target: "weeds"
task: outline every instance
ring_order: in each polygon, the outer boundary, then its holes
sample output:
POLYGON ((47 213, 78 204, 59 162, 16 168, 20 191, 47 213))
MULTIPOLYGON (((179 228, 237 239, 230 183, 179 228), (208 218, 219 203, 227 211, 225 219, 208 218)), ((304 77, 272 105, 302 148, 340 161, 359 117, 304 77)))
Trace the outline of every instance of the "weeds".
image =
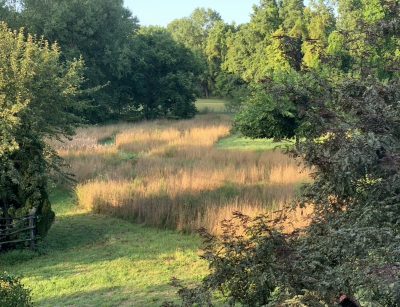
POLYGON ((231 124, 228 116, 209 114, 185 121, 160 121, 148 122, 132 125, 115 125, 107 127, 90 128, 80 131, 75 139, 61 146, 59 152, 69 163, 79 183, 76 187, 77 200, 82 207, 98 212, 153 226, 190 232, 203 226, 214 233, 219 232, 220 221, 230 216, 233 211, 240 211, 252 216, 262 213, 266 210, 276 210, 292 199, 300 183, 309 180, 308 174, 301 171, 295 161, 278 151, 238 151, 218 149, 215 145, 219 140, 228 136, 231 124), (104 144, 104 140, 115 136, 115 144, 104 144))

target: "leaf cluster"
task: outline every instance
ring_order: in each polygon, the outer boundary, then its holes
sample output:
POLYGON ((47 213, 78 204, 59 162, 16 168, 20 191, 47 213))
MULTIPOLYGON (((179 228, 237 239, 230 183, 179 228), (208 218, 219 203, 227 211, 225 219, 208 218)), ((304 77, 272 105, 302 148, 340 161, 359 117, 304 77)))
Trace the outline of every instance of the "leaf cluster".
POLYGON ((2 273, 0 276, 0 305, 10 307, 28 307, 33 306, 31 300, 30 291, 23 287, 20 280, 6 273, 2 273))

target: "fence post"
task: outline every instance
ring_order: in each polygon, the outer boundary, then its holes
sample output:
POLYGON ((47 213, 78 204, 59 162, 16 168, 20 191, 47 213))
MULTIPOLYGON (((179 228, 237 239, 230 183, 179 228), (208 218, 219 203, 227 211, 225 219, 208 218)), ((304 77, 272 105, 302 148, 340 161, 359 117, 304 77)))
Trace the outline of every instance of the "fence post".
POLYGON ((32 250, 35 249, 35 240, 36 220, 36 213, 37 209, 35 208, 33 208, 30 212, 29 219, 30 237, 30 247, 32 250))

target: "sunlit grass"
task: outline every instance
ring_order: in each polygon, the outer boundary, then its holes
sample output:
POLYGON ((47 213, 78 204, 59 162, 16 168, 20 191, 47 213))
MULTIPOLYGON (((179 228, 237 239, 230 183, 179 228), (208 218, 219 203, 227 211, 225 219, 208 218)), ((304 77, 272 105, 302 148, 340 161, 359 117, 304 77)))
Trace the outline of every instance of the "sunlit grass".
MULTIPOLYGON (((25 252, 13 252, 0 255, 0 268, 23 277, 24 284, 32 290, 34 302, 40 306, 160 306, 162 301, 176 299, 174 288, 168 283, 175 276, 190 284, 200 280, 208 271, 206 263, 198 258, 199 238, 164 228, 176 229, 190 232, 204 226, 214 233, 219 233, 221 220, 231 217, 232 211, 239 211, 252 216, 279 209, 293 198, 302 182, 310 180, 306 171, 300 174, 298 164, 279 150, 272 150, 278 145, 270 140, 259 140, 253 141, 229 135, 231 126, 231 117, 220 114, 207 114, 188 121, 160 121, 82 128, 72 141, 57 145, 59 152, 71 165, 69 171, 75 174, 78 182, 75 188, 76 196, 60 190, 52 194, 53 207, 57 214, 57 219, 49 234, 42 243, 38 253, 25 252), (158 226, 150 229, 144 225, 158 226)), ((284 227, 289 230, 306 225, 308 221, 306 217, 310 210, 296 211, 289 214, 289 218, 284 227)), ((275 217, 281 213, 270 213, 275 217)))
POLYGON ((57 219, 41 246, 39 254, 26 251, 13 252, 0 255, 0 269, 23 277, 22 282, 32 290, 34 303, 39 306, 160 306, 162 301, 176 299, 176 289, 169 285, 170 278, 176 276, 190 284, 200 280, 207 272, 206 263, 198 258, 199 238, 192 236, 184 235, 171 231, 165 231, 148 228, 121 220, 104 216, 96 215, 76 207, 73 202, 73 198, 64 191, 58 191, 52 198, 53 207, 57 214, 57 219))
POLYGON ((204 226, 211 231, 218 232, 220 221, 230 216, 232 212, 238 210, 250 215, 254 215, 278 208, 292 199, 300 183, 309 180, 307 172, 301 172, 296 162, 277 150, 268 150, 276 145, 269 141, 261 146, 256 139, 254 148, 246 148, 251 145, 236 144, 236 148, 247 150, 226 150, 221 142, 227 144, 231 127, 231 118, 225 115, 207 114, 191 120, 181 121, 154 121, 128 125, 102 127, 96 135, 96 129, 81 130, 72 142, 64 144, 60 147, 60 153, 71 165, 71 171, 76 174, 79 183, 75 189, 79 203, 83 208, 147 225, 190 232, 204 226), (105 144, 101 141, 113 135, 114 144, 105 144))
POLYGON ((277 142, 272 139, 253 139, 246 137, 242 136, 239 134, 235 134, 220 140, 217 145, 219 149, 239 150, 262 151, 272 150, 277 149, 285 149, 289 146, 293 145, 293 141, 289 140, 285 140, 277 142))

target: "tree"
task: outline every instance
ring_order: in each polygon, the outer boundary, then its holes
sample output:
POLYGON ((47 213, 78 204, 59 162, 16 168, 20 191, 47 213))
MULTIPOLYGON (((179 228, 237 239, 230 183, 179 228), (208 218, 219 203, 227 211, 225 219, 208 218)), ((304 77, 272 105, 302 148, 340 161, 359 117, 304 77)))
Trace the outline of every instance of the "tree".
POLYGON ((131 43, 132 59, 132 67, 136 67, 134 73, 129 79, 134 80, 131 85, 134 96, 134 104, 136 108, 142 111, 146 119, 151 119, 164 117, 181 118, 189 118, 194 116, 196 112, 194 103, 196 99, 196 87, 195 78, 196 74, 199 70, 195 57, 191 51, 183 45, 176 42, 166 30, 156 27, 148 27, 140 30, 137 36, 133 38, 131 43))
MULTIPOLYGON (((293 204, 294 209, 312 208, 313 212, 309 220, 309 225, 293 232, 284 231, 285 215, 277 219, 266 215, 252 219, 236 212, 233 220, 223 221, 224 232, 222 236, 216 237, 204 232, 204 257, 210 264, 211 272, 199 287, 191 289, 180 286, 179 292, 186 306, 195 303, 212 305, 210 292, 219 290, 226 295, 232 305, 236 303, 253 306, 334 306, 342 294, 355 298, 363 306, 398 306, 400 301, 400 250, 400 205, 400 160, 399 156, 400 140, 400 78, 395 72, 400 66, 377 66, 379 62, 369 58, 371 53, 356 54, 367 58, 355 58, 349 73, 326 74, 324 70, 314 69, 304 72, 297 87, 270 87, 269 95, 295 97, 297 113, 303 116, 296 132, 297 141, 291 153, 312 170, 313 182, 303 185, 301 195, 293 204), (302 92, 305 99, 298 99, 302 92)), ((372 49, 384 41, 396 41, 399 35, 398 28, 400 12, 400 6, 390 6, 396 11, 388 11, 375 22, 356 27, 354 35, 344 36, 343 46, 351 45, 357 32, 372 49)), ((379 4, 390 5, 394 2, 381 0, 379 4)), ((274 118, 278 121, 282 115, 278 113, 274 118)), ((357 1, 361 6, 368 2, 357 1)))
POLYGON ((314 74, 304 74, 296 71, 286 72, 276 72, 273 79, 267 79, 263 83, 252 85, 252 92, 249 99, 244 103, 234 122, 235 127, 245 136, 253 138, 272 138, 278 140, 292 138, 298 136, 302 130, 306 128, 303 122, 305 121, 304 114, 310 102, 316 98, 318 91, 322 91, 321 86, 316 80, 314 74))
POLYGON ((223 222, 224 233, 220 237, 203 232, 204 244, 203 256, 210 264, 211 272, 199 287, 190 289, 181 286, 180 293, 186 307, 194 303, 211 305, 209 292, 219 290, 226 295, 232 305, 236 303, 251 306, 334 306, 342 293, 357 299, 362 306, 398 306, 400 294, 400 268, 398 264, 400 237, 399 219, 400 163, 398 149, 400 145, 400 127, 398 102, 400 98, 400 80, 396 78, 388 82, 383 82, 373 76, 365 79, 346 78, 337 82, 316 75, 313 79, 320 85, 314 97, 304 104, 310 106, 305 113, 307 129, 300 130, 293 154, 305 162, 306 166, 312 168, 314 181, 304 186, 300 197, 293 205, 300 209, 312 206, 313 212, 307 227, 290 232, 283 230, 285 215, 281 219, 273 218, 268 215, 252 218, 236 213, 234 219, 223 222))
POLYGON ((19 5, 19 1, 15 0, 0 0, 0 21, 3 21, 8 23, 10 27, 14 28, 18 28, 20 25, 20 18, 18 10, 19 5))
POLYGON ((227 42, 228 48, 227 57, 225 62, 223 68, 230 72, 239 76, 248 82, 256 82, 265 78, 265 68, 268 63, 270 55, 265 50, 270 44, 273 33, 278 30, 281 23, 279 15, 279 8, 275 0, 262 0, 259 6, 254 6, 251 20, 249 24, 242 25, 238 31, 229 37, 227 42))
POLYGON ((290 36, 296 38, 302 38, 305 33, 305 28, 303 20, 304 20, 304 11, 305 7, 303 1, 304 0, 283 0, 280 4, 280 17, 282 21, 282 26, 285 32, 290 36))
POLYGON ((307 68, 318 69, 328 60, 327 51, 329 43, 329 37, 336 27, 336 22, 332 8, 325 4, 323 0, 318 2, 313 2, 310 6, 306 8, 304 13, 306 21, 307 33, 306 38, 303 42, 302 48, 303 56, 303 66, 307 68))
POLYGON ((46 140, 63 136, 68 137, 73 134, 75 126, 81 121, 76 114, 81 112, 83 104, 77 102, 80 92, 80 86, 82 82, 83 62, 80 60, 62 64, 60 51, 58 45, 50 45, 47 41, 24 35, 23 31, 13 32, 2 22, 0 28, 0 167, 0 198, 1 204, 0 217, 13 218, 27 215, 32 208, 36 208, 39 216, 37 232, 42 236, 46 234, 54 218, 47 193, 47 183, 48 173, 51 168, 58 169, 59 161, 56 154, 47 144, 46 140))
POLYGON ((248 91, 247 84, 237 75, 228 72, 221 67, 226 60, 228 50, 228 46, 227 42, 230 36, 237 31, 237 27, 234 25, 229 25, 222 21, 218 21, 211 29, 208 35, 205 53, 208 61, 209 73, 212 80, 212 92, 215 96, 229 99, 225 106, 232 111, 237 111, 242 99, 246 96, 248 91))
POLYGON ((208 62, 206 52, 208 36, 214 27, 222 21, 221 16, 215 10, 200 8, 196 8, 189 17, 175 20, 170 23, 167 28, 168 30, 176 41, 184 45, 188 48, 198 57, 197 61, 202 65, 202 71, 198 78, 203 95, 207 98, 211 93, 215 81, 213 76, 215 68, 212 63, 208 62))
POLYGON ((364 74, 369 73, 370 68, 374 67, 375 72, 378 73, 380 78, 389 78, 399 73, 397 70, 393 71, 393 67, 397 67, 400 62, 400 40, 398 36, 398 26, 399 18, 398 13, 399 9, 399 5, 398 1, 392 0, 374 0, 370 1, 340 0, 338 4, 339 15, 337 32, 333 33, 335 39, 331 42, 338 43, 339 41, 339 46, 335 45, 331 48, 341 54, 347 54, 350 59, 348 62, 348 68, 352 70, 354 74, 364 74), (369 44, 371 37, 374 41, 374 45, 369 44))
MULTIPOLYGON (((263 5, 268 4, 267 8, 255 8, 254 18, 247 27, 253 32, 260 27, 259 32, 265 35, 258 45, 249 41, 249 30, 238 32, 236 39, 243 35, 243 42, 235 41, 235 49, 248 49, 247 55, 243 55, 242 67, 233 63, 229 51, 225 65, 228 69, 239 74, 251 84, 251 98, 242 104, 242 108, 236 118, 236 126, 244 135, 252 137, 267 137, 279 139, 295 136, 303 117, 299 112, 298 105, 309 99, 315 85, 307 74, 309 69, 323 71, 328 45, 328 37, 335 27, 334 17, 329 8, 322 2, 312 8, 305 9, 302 1, 294 0, 282 1, 279 5, 270 1, 264 1, 263 5), (276 22, 267 24, 255 23, 259 20, 271 20, 276 22), (276 17, 274 18, 265 18, 265 14, 276 17), (264 18, 257 18, 259 13, 264 18)), ((325 70, 330 71, 330 66, 325 70)))
POLYGON ((82 56, 86 64, 85 74, 88 88, 103 86, 100 90, 90 97, 93 101, 92 107, 86 112, 86 117, 95 122, 102 121, 118 116, 119 111, 125 106, 126 100, 123 81, 121 81, 130 71, 130 54, 129 49, 130 39, 138 29, 138 21, 128 9, 124 8, 122 0, 113 1, 105 0, 74 0, 68 1, 56 0, 52 1, 40 0, 22 0, 22 18, 23 24, 30 32, 44 37, 51 42, 57 42, 63 51, 63 59, 71 61, 82 56))

